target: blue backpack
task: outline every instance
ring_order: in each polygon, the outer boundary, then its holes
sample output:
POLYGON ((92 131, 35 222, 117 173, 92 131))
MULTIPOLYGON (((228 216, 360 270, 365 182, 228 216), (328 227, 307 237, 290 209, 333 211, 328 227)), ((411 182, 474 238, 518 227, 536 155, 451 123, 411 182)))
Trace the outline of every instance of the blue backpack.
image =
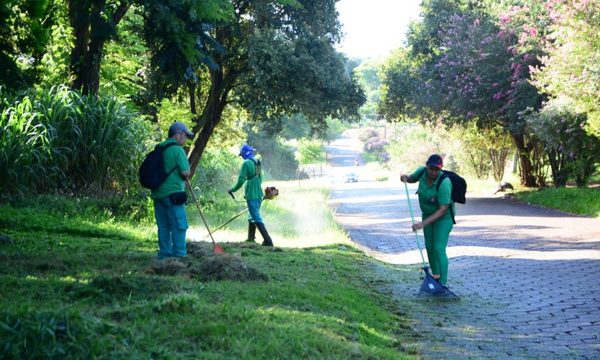
POLYGON ((168 172, 165 169, 163 151, 173 145, 178 145, 175 143, 170 143, 163 146, 157 145, 151 152, 147 154, 139 169, 139 179, 142 186, 151 190, 156 190, 177 167, 177 166, 168 172))

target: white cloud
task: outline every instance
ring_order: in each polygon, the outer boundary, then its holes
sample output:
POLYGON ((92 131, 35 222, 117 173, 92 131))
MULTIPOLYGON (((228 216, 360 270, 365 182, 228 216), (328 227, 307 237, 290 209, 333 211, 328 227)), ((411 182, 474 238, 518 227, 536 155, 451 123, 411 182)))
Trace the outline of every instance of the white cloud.
POLYGON ((339 51, 346 53, 349 57, 370 58, 375 58, 388 55, 393 50, 401 46, 404 42, 410 21, 418 18, 420 0, 340 0, 336 5, 342 26, 342 30, 345 35, 338 47, 339 51))

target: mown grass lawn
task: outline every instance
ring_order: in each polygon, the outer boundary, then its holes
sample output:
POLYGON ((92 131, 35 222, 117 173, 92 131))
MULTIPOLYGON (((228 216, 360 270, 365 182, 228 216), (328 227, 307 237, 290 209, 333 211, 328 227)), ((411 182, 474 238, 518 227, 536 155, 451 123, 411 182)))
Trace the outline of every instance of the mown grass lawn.
POLYGON ((368 358, 385 359, 414 358, 417 339, 399 305, 372 285, 380 282, 372 269, 378 264, 348 245, 339 243, 319 247, 271 249, 242 243, 222 243, 228 255, 267 276, 266 280, 244 281, 202 281, 192 276, 154 275, 147 270, 155 263, 156 243, 153 226, 123 221, 104 212, 84 211, 74 202, 62 200, 59 206, 22 206, 0 205, 0 262, 0 358, 16 359, 25 358, 238 358, 368 358))

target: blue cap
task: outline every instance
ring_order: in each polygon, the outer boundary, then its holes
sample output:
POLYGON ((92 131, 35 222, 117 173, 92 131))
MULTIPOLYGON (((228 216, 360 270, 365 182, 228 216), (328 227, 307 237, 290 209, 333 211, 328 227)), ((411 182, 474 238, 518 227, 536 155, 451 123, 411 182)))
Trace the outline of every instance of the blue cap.
POLYGON ((188 138, 193 139, 194 135, 186 126, 186 125, 180 122, 174 122, 169 128, 169 133, 168 131, 169 137, 170 137, 180 132, 181 132, 185 133, 188 138))
POLYGON ((245 144, 241 147, 240 151, 239 156, 241 156, 244 160, 249 158, 253 156, 254 154, 255 149, 250 146, 251 145, 245 144))

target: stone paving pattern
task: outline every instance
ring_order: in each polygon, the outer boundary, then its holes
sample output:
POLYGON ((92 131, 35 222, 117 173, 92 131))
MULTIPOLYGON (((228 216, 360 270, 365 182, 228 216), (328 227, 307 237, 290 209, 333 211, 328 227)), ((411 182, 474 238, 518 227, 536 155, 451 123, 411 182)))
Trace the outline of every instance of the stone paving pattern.
MULTIPOLYGON (((348 184, 334 181, 330 203, 335 208, 337 221, 344 226, 352 240, 368 254, 384 262, 412 269, 410 281, 394 283, 393 294, 396 298, 411 300, 415 327, 423 336, 422 355, 426 358, 463 359, 600 359, 600 219, 574 216, 517 202, 500 197, 467 195, 467 205, 457 205, 457 223, 452 231, 448 249, 450 263, 449 286, 463 299, 459 302, 420 300, 414 296, 422 281, 419 270, 421 261, 414 233, 410 230, 411 220, 404 185, 397 180, 378 182, 363 173, 359 175, 359 182, 348 184)), ((344 138, 327 147, 332 172, 350 170, 356 153, 352 139, 344 138)), ((409 194, 415 215, 420 217, 414 184, 409 184, 409 194)))

